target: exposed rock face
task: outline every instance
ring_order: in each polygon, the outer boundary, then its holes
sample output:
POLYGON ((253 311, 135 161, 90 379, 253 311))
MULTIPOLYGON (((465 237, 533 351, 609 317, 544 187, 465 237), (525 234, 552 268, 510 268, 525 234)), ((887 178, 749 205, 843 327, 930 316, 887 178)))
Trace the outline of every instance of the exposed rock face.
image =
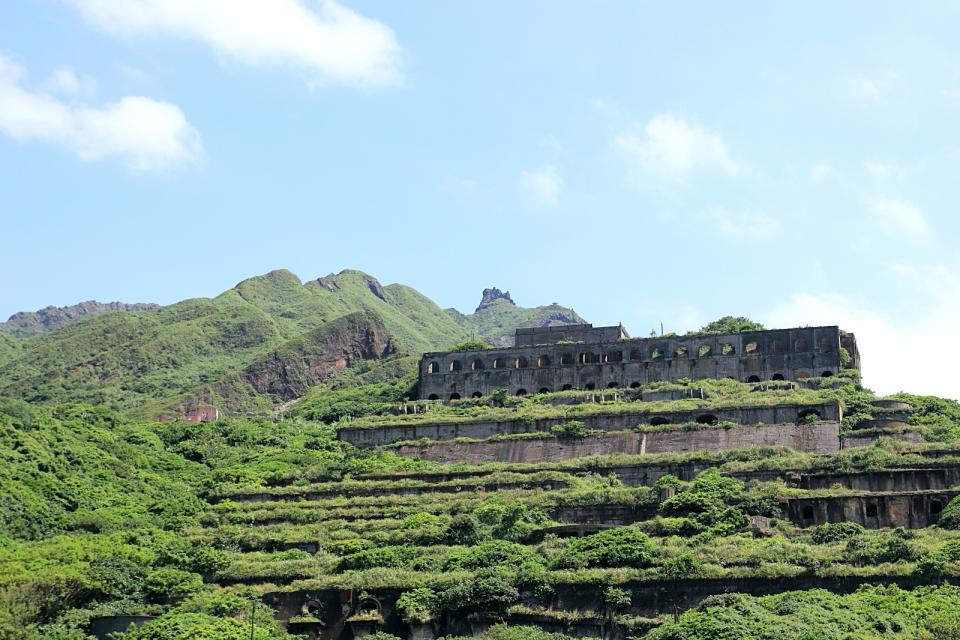
POLYGON ((345 316, 288 343, 248 367, 241 376, 259 394, 269 394, 280 400, 288 400, 300 397, 312 386, 322 383, 344 368, 361 360, 378 359, 396 353, 396 346, 379 317, 372 314, 359 312, 345 316))
POLYGON ((85 301, 74 305, 59 307, 49 306, 34 312, 19 312, 12 315, 7 322, 0 323, 0 332, 20 337, 24 337, 47 331, 54 330, 82 318, 109 312, 116 312, 143 311, 156 308, 160 305, 149 303, 138 303, 130 304, 118 302, 101 303, 96 301, 85 301))
POLYGON ((481 302, 476 310, 478 312, 488 306, 495 301, 500 299, 505 300, 512 305, 516 305, 512 299, 509 292, 503 292, 494 286, 493 288, 484 288, 481 302))

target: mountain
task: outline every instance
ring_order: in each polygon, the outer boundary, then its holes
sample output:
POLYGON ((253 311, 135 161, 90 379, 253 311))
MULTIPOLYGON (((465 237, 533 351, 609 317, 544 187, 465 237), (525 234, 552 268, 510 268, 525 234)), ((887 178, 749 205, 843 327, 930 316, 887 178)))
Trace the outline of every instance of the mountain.
POLYGON ((585 323, 586 321, 573 310, 554 303, 550 305, 531 308, 518 307, 508 292, 504 293, 495 287, 484 289, 481 301, 474 314, 464 315, 452 309, 447 311, 471 328, 476 336, 495 346, 512 346, 514 330, 519 327, 535 327, 585 323))
POLYGON ((245 280, 216 297, 189 299, 164 307, 100 309, 91 306, 84 317, 73 317, 57 328, 40 320, 30 326, 49 326, 33 333, 0 333, 0 394, 37 403, 80 402, 103 404, 138 417, 183 416, 200 406, 212 405, 229 414, 270 414, 274 408, 304 395, 310 387, 332 380, 364 362, 365 380, 394 379, 414 369, 416 356, 425 351, 445 349, 477 335, 494 344, 505 344, 516 327, 582 321, 573 311, 556 305, 525 310, 507 297, 496 297, 470 316, 443 309, 414 289, 400 284, 382 285, 375 277, 350 269, 305 282, 287 270, 278 270, 245 280))
POLYGON ((6 334, 17 337, 26 337, 47 331, 54 330, 81 319, 92 316, 110 312, 142 311, 156 308, 160 305, 149 303, 138 303, 130 304, 118 302, 102 303, 95 301, 85 301, 77 304, 63 307, 49 306, 34 312, 19 312, 12 315, 7 322, 0 323, 0 334, 6 334))

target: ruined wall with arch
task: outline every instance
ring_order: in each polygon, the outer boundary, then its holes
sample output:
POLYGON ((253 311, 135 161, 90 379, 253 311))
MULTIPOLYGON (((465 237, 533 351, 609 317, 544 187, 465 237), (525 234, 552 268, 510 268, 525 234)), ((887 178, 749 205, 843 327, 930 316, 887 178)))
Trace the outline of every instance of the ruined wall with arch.
POLYGON ((773 380, 791 380, 834 375, 841 369, 840 349, 845 347, 851 358, 848 368, 859 369, 859 356, 853 334, 843 334, 837 326, 811 327, 729 334, 608 339, 616 335, 625 335, 621 327, 588 328, 573 332, 524 330, 522 342, 528 346, 465 352, 435 352, 425 354, 419 364, 420 399, 444 400, 485 396, 503 387, 513 395, 568 390, 636 387, 657 381, 673 381, 677 379, 730 378, 744 382, 763 382, 773 380), (571 342, 569 336, 596 337, 598 341, 571 342), (538 335, 541 342, 561 335, 563 340, 537 345, 538 335))

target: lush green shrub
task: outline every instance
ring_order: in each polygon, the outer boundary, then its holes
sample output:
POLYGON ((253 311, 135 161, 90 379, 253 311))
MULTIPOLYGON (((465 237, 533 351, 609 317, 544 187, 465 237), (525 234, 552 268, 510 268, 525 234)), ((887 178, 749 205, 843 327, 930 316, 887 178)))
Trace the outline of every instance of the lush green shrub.
POLYGON ((826 523, 815 528, 811 534, 811 541, 815 544, 828 544, 849 539, 856 536, 862 535, 865 531, 863 526, 854 522, 840 522, 838 523, 826 523))
POLYGON ((583 438, 589 435, 589 430, 582 421, 575 420, 572 420, 551 426, 550 433, 562 439, 576 439, 583 438))
POLYGON ((515 569, 522 564, 528 562, 542 562, 539 556, 525 546, 504 540, 491 540, 474 547, 470 547, 458 551, 448 559, 445 565, 446 570, 464 569, 469 570, 501 566, 511 569, 515 569))
POLYGON ((443 607, 450 610, 464 613, 474 611, 489 613, 503 613, 510 606, 519 600, 519 592, 513 585, 507 573, 501 569, 492 568, 479 570, 471 580, 456 583, 445 590, 440 596, 443 607))
POLYGON ((937 523, 938 526, 947 529, 960 529, 960 495, 952 499, 941 512, 940 517, 937 523))
POLYGON ((663 577, 669 579, 680 579, 697 577, 702 574, 703 570, 702 563, 692 553, 681 553, 681 554, 668 558, 662 562, 658 569, 658 573, 663 577))
POLYGON ((467 546, 476 544, 482 539, 483 535, 475 518, 470 514, 458 514, 451 519, 445 531, 444 538, 447 543, 453 545, 462 545, 467 546))
POLYGON ((554 558, 552 565, 556 568, 614 567, 644 567, 652 563, 653 555, 653 545, 647 535, 629 527, 622 527, 607 530, 572 540, 565 551, 554 558))
POLYGON ((164 567, 151 571, 146 577, 146 589, 151 598, 155 601, 166 601, 178 599, 197 591, 202 585, 202 579, 198 574, 169 567, 164 567))
POLYGON ((339 571, 379 568, 409 568, 414 559, 420 555, 420 551, 415 547, 402 545, 400 546, 388 546, 372 548, 361 551, 342 557, 338 565, 339 571))
POLYGON ((432 589, 421 587, 402 593, 397 600, 396 607, 403 621, 423 623, 430 621, 435 615, 438 604, 438 596, 432 589))

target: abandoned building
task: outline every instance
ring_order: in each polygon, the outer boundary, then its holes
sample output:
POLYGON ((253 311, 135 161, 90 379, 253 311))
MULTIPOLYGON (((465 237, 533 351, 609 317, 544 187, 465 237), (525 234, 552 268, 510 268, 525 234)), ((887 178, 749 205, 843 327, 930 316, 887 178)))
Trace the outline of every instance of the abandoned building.
POLYGON ((590 324, 549 327, 516 329, 514 347, 471 351, 426 353, 419 364, 420 399, 445 400, 485 396, 504 387, 513 395, 623 387, 635 388, 656 381, 671 381, 679 379, 730 378, 745 382, 756 382, 833 376, 842 368, 860 369, 860 360, 853 334, 843 332, 836 326, 810 327, 725 334, 699 334, 632 339, 622 325, 610 327, 594 327, 590 324))

